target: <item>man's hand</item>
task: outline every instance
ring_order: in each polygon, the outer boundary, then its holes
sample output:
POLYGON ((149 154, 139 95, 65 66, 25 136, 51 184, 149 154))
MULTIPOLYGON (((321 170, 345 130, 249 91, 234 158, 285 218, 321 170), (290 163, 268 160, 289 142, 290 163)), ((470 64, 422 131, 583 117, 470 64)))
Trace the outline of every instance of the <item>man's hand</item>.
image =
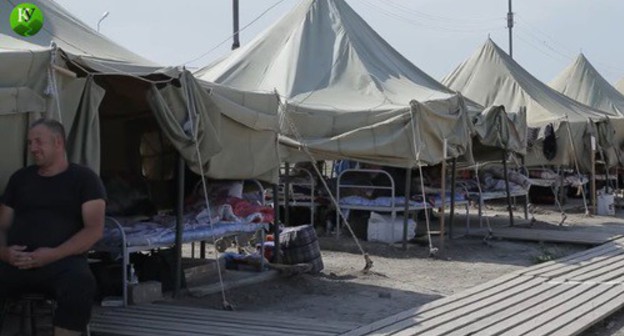
POLYGON ((12 245, 14 246, 6 246, 0 247, 0 260, 14 266, 19 267, 18 265, 28 261, 30 253, 24 251, 26 248, 26 246, 12 245))
POLYGON ((45 247, 41 247, 32 252, 26 253, 26 256, 14 265, 20 269, 29 269, 41 267, 56 261, 61 258, 55 249, 45 247))

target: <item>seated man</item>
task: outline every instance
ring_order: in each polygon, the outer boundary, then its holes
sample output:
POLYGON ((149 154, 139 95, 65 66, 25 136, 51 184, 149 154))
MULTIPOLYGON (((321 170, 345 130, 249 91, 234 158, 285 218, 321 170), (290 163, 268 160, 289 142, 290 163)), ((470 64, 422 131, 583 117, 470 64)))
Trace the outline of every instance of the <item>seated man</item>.
POLYGON ((88 168, 68 162, 65 150, 65 131, 59 122, 40 118, 31 127, 28 134, 28 148, 36 165, 20 169, 12 175, 6 188, 0 213, 0 300, 27 292, 34 292, 48 295, 55 299, 57 303, 54 319, 55 335, 80 335, 88 324, 96 288, 95 280, 89 268, 85 254, 102 236, 105 212, 105 190, 98 176, 88 168))

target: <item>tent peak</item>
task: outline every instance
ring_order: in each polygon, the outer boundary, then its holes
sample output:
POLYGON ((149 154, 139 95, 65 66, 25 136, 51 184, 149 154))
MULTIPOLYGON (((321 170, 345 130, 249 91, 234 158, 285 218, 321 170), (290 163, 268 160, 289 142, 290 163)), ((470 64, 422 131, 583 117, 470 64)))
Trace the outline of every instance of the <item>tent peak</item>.
POLYGON ((383 106, 406 106, 412 98, 421 101, 453 99, 455 93, 421 70, 402 55, 385 40, 344 0, 307 0, 301 2, 291 11, 249 43, 234 51, 224 58, 195 72, 202 79, 242 90, 257 92, 277 91, 292 102, 312 106, 337 109, 351 109, 356 101, 359 109, 366 110, 383 106))

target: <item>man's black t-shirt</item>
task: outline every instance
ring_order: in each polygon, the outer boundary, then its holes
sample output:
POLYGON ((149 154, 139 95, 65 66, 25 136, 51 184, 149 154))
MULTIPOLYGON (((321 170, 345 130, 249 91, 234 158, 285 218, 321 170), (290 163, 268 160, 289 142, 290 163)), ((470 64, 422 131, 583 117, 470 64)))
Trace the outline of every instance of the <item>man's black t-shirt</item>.
POLYGON ((3 200, 4 204, 14 209, 14 220, 9 230, 7 240, 8 245, 25 245, 28 251, 32 251, 40 247, 55 247, 63 243, 83 228, 82 211, 82 204, 90 200, 105 199, 105 190, 99 177, 91 169, 75 164, 70 164, 67 170, 57 175, 48 177, 39 175, 37 166, 31 166, 21 169, 12 175, 6 188, 3 200))

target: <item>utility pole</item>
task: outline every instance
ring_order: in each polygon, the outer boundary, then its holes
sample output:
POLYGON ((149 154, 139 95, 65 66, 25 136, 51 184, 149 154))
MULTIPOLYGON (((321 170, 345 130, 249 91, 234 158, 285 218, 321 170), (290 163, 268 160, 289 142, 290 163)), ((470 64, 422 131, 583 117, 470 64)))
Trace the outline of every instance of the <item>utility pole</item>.
POLYGON ((233 43, 231 49, 234 50, 240 47, 239 32, 239 0, 233 0, 233 43))
POLYGON ((513 36, 512 31, 514 24, 514 15, 512 11, 512 0, 508 0, 508 7, 509 7, 507 15, 507 27, 509 30, 509 54, 512 59, 513 57, 513 36))
POLYGON ((109 16, 109 11, 105 11, 99 20, 98 19, 97 26, 97 32, 100 32, 100 25, 103 20, 109 16))

